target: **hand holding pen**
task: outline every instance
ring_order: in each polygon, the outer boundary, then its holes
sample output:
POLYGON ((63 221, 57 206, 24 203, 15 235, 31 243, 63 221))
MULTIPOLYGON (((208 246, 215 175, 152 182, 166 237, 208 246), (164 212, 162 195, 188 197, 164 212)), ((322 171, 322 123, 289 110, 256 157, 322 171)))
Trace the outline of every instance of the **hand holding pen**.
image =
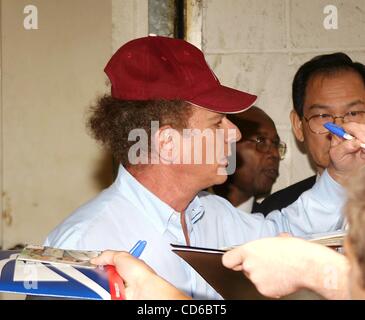
MULTIPOLYGON (((129 252, 107 251, 103 252, 100 256, 92 260, 91 262, 98 265, 107 265, 107 267, 112 267, 123 280, 120 289, 123 285, 125 289, 121 289, 122 297, 127 300, 132 299, 134 300, 139 299, 161 299, 165 300, 170 299, 178 300, 191 298, 189 297, 162 278, 157 275, 148 265, 141 260, 136 258, 138 256, 142 253, 143 249, 146 245, 146 241, 138 241, 135 245, 129 252)), ((115 286, 114 282, 111 288, 115 286)))
MULTIPOLYGON (((324 124, 324 127, 332 133, 339 137, 347 140, 351 140, 355 139, 354 137, 347 132, 341 127, 331 122, 328 122, 324 124)), ((360 146, 365 149, 365 143, 361 143, 360 146)))
POLYGON ((101 266, 105 266, 105 269, 108 275, 111 298, 113 300, 123 300, 127 298, 134 298, 132 297, 127 297, 127 293, 124 288, 128 286, 134 287, 140 278, 154 274, 154 271, 138 258, 142 253, 147 243, 146 241, 139 240, 132 248, 129 252, 105 251, 99 256, 91 260, 91 263, 101 266))
POLYGON ((333 123, 328 123, 324 124, 325 128, 335 135, 334 139, 331 140, 331 145, 329 151, 330 162, 327 168, 328 172, 332 178, 340 184, 345 185, 350 177, 354 175, 356 171, 365 165, 365 150, 364 146, 365 138, 365 124, 353 122, 348 122, 342 124, 343 128, 338 126, 333 123), (350 141, 343 142, 343 139, 350 141))

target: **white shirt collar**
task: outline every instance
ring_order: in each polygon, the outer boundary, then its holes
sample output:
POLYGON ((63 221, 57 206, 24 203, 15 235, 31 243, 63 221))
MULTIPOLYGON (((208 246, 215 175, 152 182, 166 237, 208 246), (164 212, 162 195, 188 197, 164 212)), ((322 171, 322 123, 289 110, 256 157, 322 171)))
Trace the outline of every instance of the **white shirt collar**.
MULTIPOLYGON (((128 198, 136 206, 150 218, 152 223, 163 233, 167 229, 173 215, 180 214, 174 210, 174 209, 164 202, 131 175, 121 164, 120 164, 117 178, 115 182, 115 186, 120 193, 128 198)), ((204 213, 204 208, 198 196, 196 196, 190 203, 185 212, 186 216, 189 221, 188 226, 191 232, 192 225, 200 219, 204 213)))
POLYGON ((239 205, 238 207, 237 205, 237 209, 238 209, 247 213, 251 213, 252 211, 253 206, 255 198, 253 196, 247 200, 239 205))

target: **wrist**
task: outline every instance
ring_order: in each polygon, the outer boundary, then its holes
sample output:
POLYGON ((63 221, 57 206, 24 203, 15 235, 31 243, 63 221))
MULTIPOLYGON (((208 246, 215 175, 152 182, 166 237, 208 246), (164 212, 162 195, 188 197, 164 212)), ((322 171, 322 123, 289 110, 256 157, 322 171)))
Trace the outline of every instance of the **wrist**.
POLYGON ((303 288, 309 289, 319 294, 326 299, 348 299, 347 286, 347 282, 348 262, 346 257, 327 247, 317 244, 313 244, 312 252, 305 261, 305 266, 306 270, 302 279, 303 280, 302 284, 303 288))

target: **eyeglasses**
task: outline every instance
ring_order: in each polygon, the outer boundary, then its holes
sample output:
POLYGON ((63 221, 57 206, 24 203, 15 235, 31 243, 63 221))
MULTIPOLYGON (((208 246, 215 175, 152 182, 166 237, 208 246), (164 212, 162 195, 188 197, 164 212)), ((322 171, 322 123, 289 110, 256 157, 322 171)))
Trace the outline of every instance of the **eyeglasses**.
POLYGON ((343 119, 344 124, 345 123, 350 122, 365 123, 365 111, 351 111, 342 116, 337 116, 329 114, 320 114, 314 115, 308 118, 307 118, 303 116, 303 117, 308 123, 310 130, 314 133, 319 134, 323 134, 328 133, 328 130, 322 126, 326 123, 329 122, 335 123, 336 119, 343 119))
POLYGON ((273 147, 278 151, 280 158, 280 160, 284 160, 287 149, 286 143, 282 141, 274 141, 268 138, 262 137, 254 137, 256 138, 248 139, 244 139, 245 141, 249 141, 254 142, 256 146, 256 150, 262 153, 266 153, 270 152, 272 146, 273 147))

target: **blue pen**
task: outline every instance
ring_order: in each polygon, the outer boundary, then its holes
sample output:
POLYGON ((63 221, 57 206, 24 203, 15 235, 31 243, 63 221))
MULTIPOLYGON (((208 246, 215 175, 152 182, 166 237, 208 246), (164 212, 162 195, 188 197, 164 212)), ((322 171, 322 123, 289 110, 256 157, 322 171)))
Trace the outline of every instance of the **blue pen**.
POLYGON ((132 255, 137 258, 141 255, 147 243, 146 241, 139 240, 132 248, 129 252, 132 255))
MULTIPOLYGON (((355 138, 354 137, 348 133, 341 127, 331 122, 328 122, 323 125, 323 126, 332 133, 338 136, 347 140, 351 140, 355 138)), ((365 143, 361 143, 360 146, 363 148, 365 148, 365 143)))

